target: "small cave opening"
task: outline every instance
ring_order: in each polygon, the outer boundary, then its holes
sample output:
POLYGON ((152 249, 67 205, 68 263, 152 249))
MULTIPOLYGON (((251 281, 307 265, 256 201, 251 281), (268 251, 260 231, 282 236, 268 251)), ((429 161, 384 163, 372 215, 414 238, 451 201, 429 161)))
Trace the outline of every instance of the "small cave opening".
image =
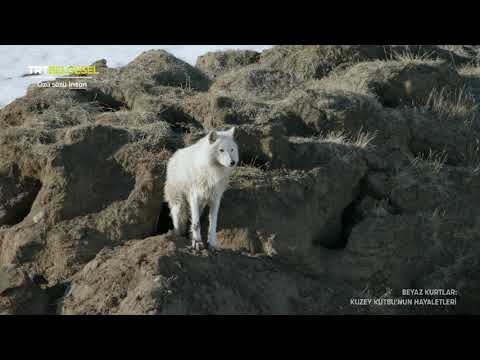
POLYGON ((338 244, 338 248, 343 249, 347 246, 350 235, 354 227, 361 222, 364 218, 364 214, 359 210, 360 205, 364 199, 367 194, 367 190, 366 177, 362 178, 354 191, 357 195, 354 199, 348 206, 344 208, 341 218, 341 223, 342 233, 341 240, 338 244))
POLYGON ((349 238, 354 227, 364 219, 364 215, 360 209, 360 205, 365 197, 366 195, 366 188, 365 179, 362 179, 356 187, 353 193, 357 195, 353 199, 343 210, 340 216, 333 219, 325 226, 329 231, 325 231, 331 234, 331 241, 324 241, 321 243, 323 247, 333 250, 344 250, 348 244, 349 238))
POLYGON ((48 284, 48 282, 44 276, 40 274, 35 274, 32 279, 33 283, 39 286, 48 284))
POLYGON ((290 135, 288 136, 309 137, 315 135, 316 129, 312 126, 307 125, 300 116, 296 115, 295 113, 287 112, 285 115, 280 117, 279 122, 285 127, 286 133, 290 135))
POLYGON ((343 249, 347 246, 350 235, 353 229, 363 218, 359 212, 357 207, 360 201, 359 198, 351 203, 343 210, 342 215, 341 221, 342 225, 342 231, 341 238, 338 244, 338 249, 343 249))
POLYGON ((59 306, 65 295, 66 294, 70 284, 69 282, 59 282, 55 284, 51 285, 48 281, 43 274, 36 274, 32 277, 32 281, 46 296, 47 303, 46 306, 46 315, 57 315, 59 312, 59 306))
POLYGON ((46 288, 46 293, 48 298, 47 311, 47 315, 55 315, 59 313, 59 306, 63 300, 64 297, 69 289, 70 283, 66 282, 61 282, 50 287, 46 288))
POLYGON ((324 248, 331 250, 343 250, 347 246, 349 237, 354 226, 360 222, 361 220, 358 213, 357 206, 357 202, 353 200, 342 212, 340 216, 336 216, 325 223, 322 228, 321 234, 318 234, 314 240, 314 244, 319 245, 324 248))
POLYGON ((162 205, 157 222, 154 234, 152 235, 159 235, 167 233, 169 231, 174 229, 173 223, 172 219, 170 215, 170 209, 167 202, 163 202, 162 205))
POLYGON ((0 226, 4 225, 11 226, 15 225, 23 221, 30 213, 33 205, 42 187, 42 183, 38 179, 32 178, 24 178, 20 180, 14 179, 5 181, 5 188, 10 191, 4 193, 11 195, 7 198, 3 198, 0 191, 0 226))
POLYGON ((203 129, 202 123, 180 109, 175 107, 163 106, 158 112, 162 119, 163 119, 169 123, 171 128, 174 133, 182 135, 182 136, 188 133, 199 131, 202 131, 203 129))
POLYGON ((113 112, 129 108, 127 104, 108 93, 104 92, 99 89, 94 88, 92 90, 80 93, 75 93, 75 97, 79 102, 84 103, 90 103, 97 106, 100 111, 105 112, 113 112))

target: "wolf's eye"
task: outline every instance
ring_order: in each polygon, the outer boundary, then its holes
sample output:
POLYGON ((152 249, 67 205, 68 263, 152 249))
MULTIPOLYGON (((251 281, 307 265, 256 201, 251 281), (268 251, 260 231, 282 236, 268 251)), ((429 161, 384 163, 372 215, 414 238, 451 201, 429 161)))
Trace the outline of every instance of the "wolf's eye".
POLYGON ((229 151, 233 152, 235 150, 233 148, 229 151))
POLYGON ((224 149, 220 149, 220 152, 224 152, 224 149))

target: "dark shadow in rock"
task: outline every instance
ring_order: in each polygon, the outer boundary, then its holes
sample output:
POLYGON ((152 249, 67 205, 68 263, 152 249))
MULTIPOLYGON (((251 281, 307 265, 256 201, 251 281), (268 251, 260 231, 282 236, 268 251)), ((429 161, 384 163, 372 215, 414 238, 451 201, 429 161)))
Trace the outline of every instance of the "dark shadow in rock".
POLYGON ((343 236, 343 217, 336 215, 328 220, 322 227, 321 233, 314 236, 313 241, 313 245, 320 245, 320 246, 330 250, 343 249, 345 246, 343 236))
POLYGON ((357 195, 353 201, 343 210, 342 215, 342 239, 338 244, 338 248, 343 249, 347 246, 348 240, 353 228, 359 223, 363 220, 363 215, 358 209, 359 204, 360 204, 366 195, 368 187, 366 177, 363 177, 360 181, 355 190, 357 195))
POLYGON ((43 275, 39 274, 35 274, 32 279, 33 283, 39 286, 48 284, 48 282, 43 275))
MULTIPOLYGON (((201 235, 204 246, 207 246, 208 237, 209 221, 209 212, 210 210, 208 205, 206 205, 201 214, 200 220, 201 228, 201 235)), ((190 220, 189 222, 189 227, 190 225, 190 220)))
POLYGON ((126 104, 103 92, 96 88, 90 89, 81 92, 79 91, 75 91, 76 99, 81 102, 92 102, 96 104, 101 111, 109 112, 107 111, 117 111, 123 108, 127 108, 127 104, 126 104))
POLYGON ((359 223, 363 219, 357 210, 358 205, 360 202, 359 198, 348 205, 344 210, 342 214, 342 234, 341 241, 339 241, 337 249, 344 249, 348 243, 348 239, 355 225, 359 223))
POLYGON ((0 179, 0 225, 6 225, 11 226, 19 223, 23 221, 25 217, 29 214, 32 206, 42 186, 41 182, 37 179, 29 177, 24 178, 6 178, 4 181, 0 179))
POLYGON ((52 286, 48 287, 48 282, 43 275, 39 274, 35 274, 32 279, 33 283, 38 286, 42 288, 45 293, 47 297, 47 301, 46 314, 53 315, 57 314, 58 304, 60 300, 64 295, 68 287, 68 283, 59 283, 52 286))
MULTIPOLYGON (((168 207, 168 203, 164 202, 158 218, 157 225, 155 232, 151 235, 160 235, 168 233, 171 230, 173 230, 173 223, 172 219, 170 215, 170 208, 168 207)), ((208 237, 208 227, 209 223, 208 217, 209 209, 208 205, 204 208, 200 218, 200 226, 202 238, 205 244, 208 237)), ((187 229, 186 233, 181 235, 188 237, 190 236, 190 228, 191 224, 190 217, 190 212, 188 212, 187 229)))
POLYGON ((48 298, 47 309, 47 315, 54 315, 58 314, 58 308, 61 301, 63 297, 66 293, 70 283, 66 282, 64 283, 59 283, 50 287, 46 288, 46 293, 48 298))
MULTIPOLYGON (((170 210, 167 202, 163 202, 162 207, 158 220, 156 229, 153 235, 161 235, 169 232, 174 229, 173 222, 170 215, 170 210)), ((207 205, 203 210, 200 218, 201 230, 201 236, 205 246, 208 238, 209 214, 209 206, 207 205)), ((185 234, 181 235, 190 238, 190 228, 191 226, 190 213, 188 209, 188 217, 185 234)))
POLYGON ((164 202, 161 209, 154 234, 152 235, 159 235, 167 233, 169 231, 174 229, 173 223, 172 219, 170 215, 170 210, 167 202, 164 202))
POLYGON ((163 119, 170 124, 171 129, 178 134, 183 134, 187 132, 191 132, 197 130, 202 130, 203 128, 202 124, 198 121, 177 107, 173 106, 163 106, 158 111, 162 118, 163 119))
POLYGON ((363 220, 363 215, 358 209, 359 204, 361 203, 366 194, 366 181, 364 177, 357 186, 357 187, 354 191, 358 194, 355 198, 343 211, 341 215, 340 224, 340 232, 335 241, 331 241, 331 244, 327 245, 322 245, 326 248, 331 249, 336 249, 340 250, 346 247, 351 233, 353 228, 359 223, 363 220))
POLYGON ((319 134, 314 130, 306 124, 301 117, 292 112, 287 112, 287 114, 276 119, 280 123, 285 127, 286 133, 290 136, 295 136, 306 137, 319 134))

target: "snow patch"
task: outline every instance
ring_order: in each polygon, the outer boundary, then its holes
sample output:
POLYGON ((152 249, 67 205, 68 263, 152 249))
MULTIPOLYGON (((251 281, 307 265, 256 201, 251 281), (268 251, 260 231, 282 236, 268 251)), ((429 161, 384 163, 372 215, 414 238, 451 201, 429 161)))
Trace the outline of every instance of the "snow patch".
POLYGON ((0 47, 0 108, 17 98, 25 95, 29 85, 46 79, 45 77, 35 76, 22 76, 29 72, 28 66, 35 65, 43 66, 54 65, 89 65, 98 59, 106 59, 108 66, 113 68, 123 66, 127 64, 143 52, 152 49, 163 49, 194 66, 197 57, 211 51, 219 51, 231 49, 247 49, 261 51, 271 47, 271 45, 77 45, 73 46, 69 45, 5 45, 0 47))

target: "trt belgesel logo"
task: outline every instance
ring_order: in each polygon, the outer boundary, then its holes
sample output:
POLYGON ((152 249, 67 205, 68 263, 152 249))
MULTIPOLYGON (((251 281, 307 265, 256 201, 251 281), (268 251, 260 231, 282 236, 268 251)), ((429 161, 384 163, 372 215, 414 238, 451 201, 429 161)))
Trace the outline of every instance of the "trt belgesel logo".
POLYGON ((52 65, 46 66, 40 66, 28 65, 29 75, 45 75, 52 76, 54 75, 64 77, 82 77, 96 75, 97 73, 95 65, 85 66, 78 66, 74 65, 66 66, 56 66, 52 65))

